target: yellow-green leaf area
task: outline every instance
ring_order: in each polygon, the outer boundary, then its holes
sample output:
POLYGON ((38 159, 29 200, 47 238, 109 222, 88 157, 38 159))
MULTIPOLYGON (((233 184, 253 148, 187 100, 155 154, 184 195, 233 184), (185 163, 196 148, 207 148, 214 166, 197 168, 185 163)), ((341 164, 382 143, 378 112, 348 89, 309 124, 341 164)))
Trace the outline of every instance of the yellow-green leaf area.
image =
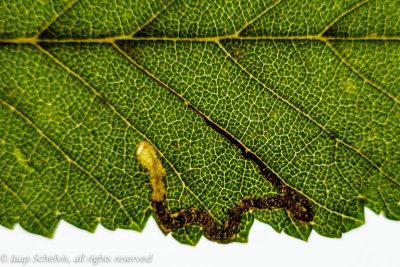
POLYGON ((161 233, 169 234, 179 242, 195 246, 202 237, 222 243, 246 242, 254 219, 268 224, 276 230, 306 241, 313 230, 324 236, 336 237, 363 224, 365 207, 394 220, 400 220, 400 105, 399 76, 400 62, 399 35, 400 1, 233 1, 148 1, 140 0, 85 1, 40 1, 2 1, 0 13, 0 224, 10 229, 17 223, 30 232, 52 238, 60 219, 92 233, 99 224, 111 230, 119 228, 142 231, 151 215, 157 222, 161 233), (144 143, 151 152, 153 164, 144 164, 137 154, 144 143), (157 166, 158 175, 154 175, 150 166, 157 166))

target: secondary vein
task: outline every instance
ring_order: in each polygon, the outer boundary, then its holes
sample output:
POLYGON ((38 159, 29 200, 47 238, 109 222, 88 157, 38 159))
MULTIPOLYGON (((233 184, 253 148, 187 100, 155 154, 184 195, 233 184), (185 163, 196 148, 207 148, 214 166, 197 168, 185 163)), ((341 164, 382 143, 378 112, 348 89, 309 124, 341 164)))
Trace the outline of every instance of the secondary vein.
MULTIPOLYGON (((233 145, 239 149, 244 157, 252 161, 258 165, 265 178, 268 172, 275 176, 278 181, 268 181, 270 182, 279 189, 280 188, 288 188, 297 192, 297 190, 292 188, 291 186, 285 183, 283 179, 279 176, 277 172, 272 169, 262 160, 253 152, 248 148, 239 140, 235 137, 229 132, 206 115, 174 90, 138 63, 128 55, 117 45, 113 42, 113 46, 122 54, 133 64, 144 72, 148 76, 156 81, 165 88, 171 92, 203 118, 208 125, 215 131, 223 136, 233 145), (267 173, 263 173, 264 171, 267 173)), ((360 221, 358 219, 350 216, 333 211, 318 203, 314 200, 307 196, 303 196, 309 199, 318 206, 325 209, 330 212, 337 214, 343 217, 350 218, 356 221, 360 221)))
POLYGON ((297 112, 311 121, 330 136, 337 141, 356 152, 369 162, 372 165, 381 173, 388 177, 392 181, 398 185, 400 185, 400 182, 396 181, 396 179, 387 173, 380 167, 365 155, 358 149, 349 144, 336 136, 330 133, 324 126, 304 112, 297 107, 286 99, 281 96, 271 89, 269 88, 257 78, 253 75, 236 60, 225 48, 220 42, 216 42, 222 51, 239 67, 248 75, 267 90, 279 99, 288 105, 292 108, 297 112))

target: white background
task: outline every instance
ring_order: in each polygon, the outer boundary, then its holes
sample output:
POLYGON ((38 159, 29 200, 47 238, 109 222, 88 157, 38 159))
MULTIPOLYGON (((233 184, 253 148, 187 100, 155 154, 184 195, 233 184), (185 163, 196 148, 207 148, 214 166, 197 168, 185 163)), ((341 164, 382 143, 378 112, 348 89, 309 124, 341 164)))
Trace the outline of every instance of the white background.
MULTIPOLYGON (((327 267, 332 266, 371 266, 400 267, 400 222, 392 221, 377 215, 365 209, 366 224, 343 235, 342 239, 334 239, 322 237, 313 231, 308 242, 301 241, 283 234, 278 234, 268 225, 255 221, 249 236, 249 243, 245 244, 234 243, 225 245, 214 243, 202 238, 196 247, 183 245, 174 240, 170 235, 164 236, 151 217, 142 233, 126 230, 110 231, 99 225, 94 234, 78 229, 63 221, 59 224, 53 239, 49 239, 36 235, 30 234, 17 225, 13 231, 0 226, 0 256, 26 256, 32 259, 34 255, 66 255, 73 261, 74 257, 84 254, 88 257, 93 255, 114 256, 147 256, 152 255, 153 259, 151 264, 111 264, 101 263, 96 266, 200 266, 204 267, 211 266, 272 266, 276 267, 287 266, 327 267)), ((95 266, 87 262, 80 264, 58 264, 50 263, 43 265, 35 264, 31 262, 24 266, 95 266)), ((0 263, 0 266, 23 266, 22 264, 0 263)))

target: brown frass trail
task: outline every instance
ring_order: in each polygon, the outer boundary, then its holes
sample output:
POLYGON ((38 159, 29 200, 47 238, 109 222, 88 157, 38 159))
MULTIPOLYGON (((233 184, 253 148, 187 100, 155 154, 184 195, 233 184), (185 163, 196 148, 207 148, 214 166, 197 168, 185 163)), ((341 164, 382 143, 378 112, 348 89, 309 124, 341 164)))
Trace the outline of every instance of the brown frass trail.
POLYGON ((278 188, 283 195, 259 198, 254 198, 247 196, 240 200, 228 213, 227 219, 223 225, 218 224, 213 216, 208 212, 194 207, 177 211, 172 213, 166 208, 165 201, 166 190, 164 180, 166 175, 166 171, 158 157, 155 149, 149 142, 143 141, 139 145, 137 152, 138 161, 148 172, 152 189, 151 201, 156 214, 156 219, 161 229, 166 233, 172 232, 180 228, 187 226, 196 225, 202 227, 204 234, 208 239, 219 242, 226 242, 232 239, 239 232, 241 219, 242 215, 251 210, 270 210, 280 208, 285 208, 294 218, 303 222, 310 222, 313 218, 313 213, 310 205, 307 199, 297 192, 287 186, 273 173, 266 168, 262 169, 262 173, 265 178, 278 188))
MULTIPOLYGON (((280 206, 276 204, 275 208, 284 207, 292 217, 305 223, 313 221, 314 214, 309 200, 303 195, 286 184, 274 173, 267 167, 265 163, 252 152, 247 149, 244 145, 227 131, 213 121, 189 102, 185 100, 182 96, 172 89, 167 85, 136 63, 130 56, 126 55, 127 58, 131 60, 135 65, 141 69, 148 75, 153 78, 162 86, 166 88, 183 102, 190 108, 204 119, 205 122, 215 131, 224 137, 240 151, 244 158, 253 161, 259 168, 264 178, 277 188, 281 195, 279 200, 285 203, 280 206)), ((121 40, 116 42, 116 47, 122 51, 127 51, 128 47, 128 41, 121 40)), ((267 209, 268 207, 259 207, 255 204, 249 203, 249 205, 243 204, 244 211, 240 216, 247 211, 251 209, 267 209)), ((164 201, 156 207, 155 208, 154 200, 152 202, 157 214, 158 208, 164 209, 166 213, 167 211, 164 206, 164 201)), ((197 224, 201 226, 201 224, 196 222, 192 223, 188 221, 182 226, 197 224)), ((181 227, 174 228, 172 226, 167 232, 173 231, 181 227)), ((241 203, 239 202, 232 210, 233 210, 241 203)), ((206 227, 202 226, 206 233, 206 227)), ((228 213, 228 220, 231 218, 228 213)), ((165 223, 170 222, 167 219, 165 223)), ((224 225, 230 225, 228 222, 224 225)), ((162 223, 160 219, 158 223, 162 223)))

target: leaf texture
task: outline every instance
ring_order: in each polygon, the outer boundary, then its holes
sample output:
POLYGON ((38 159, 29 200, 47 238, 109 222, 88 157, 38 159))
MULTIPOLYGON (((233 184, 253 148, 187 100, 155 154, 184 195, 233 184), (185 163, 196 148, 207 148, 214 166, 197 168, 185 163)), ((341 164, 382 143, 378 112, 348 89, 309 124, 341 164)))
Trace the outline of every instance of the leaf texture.
MULTIPOLYGON (((276 230, 306 241, 313 229, 321 235, 335 238, 364 223, 364 206, 395 220, 400 220, 400 56, 400 1, 243 1, 208 1, 176 0, 164 1, 124 0, 102 1, 10 1, 1 1, 0 23, 0 224, 11 229, 17 222, 29 232, 51 237, 60 219, 93 233, 98 223, 109 229, 123 228, 142 231, 150 215, 157 216, 151 197, 152 188, 147 171, 138 162, 136 152, 139 143, 146 141, 154 147, 166 172, 166 208, 172 212, 195 208, 210 214, 218 225, 223 225, 233 207, 245 197, 269 199, 283 193, 260 169, 262 165, 286 187, 306 198, 312 207, 313 217, 311 222, 298 221, 286 208, 252 210, 241 216, 239 229, 228 241, 245 242, 254 219, 267 223, 276 230)), ((179 242, 195 245, 205 232, 199 225, 187 225, 171 232, 179 242)))

